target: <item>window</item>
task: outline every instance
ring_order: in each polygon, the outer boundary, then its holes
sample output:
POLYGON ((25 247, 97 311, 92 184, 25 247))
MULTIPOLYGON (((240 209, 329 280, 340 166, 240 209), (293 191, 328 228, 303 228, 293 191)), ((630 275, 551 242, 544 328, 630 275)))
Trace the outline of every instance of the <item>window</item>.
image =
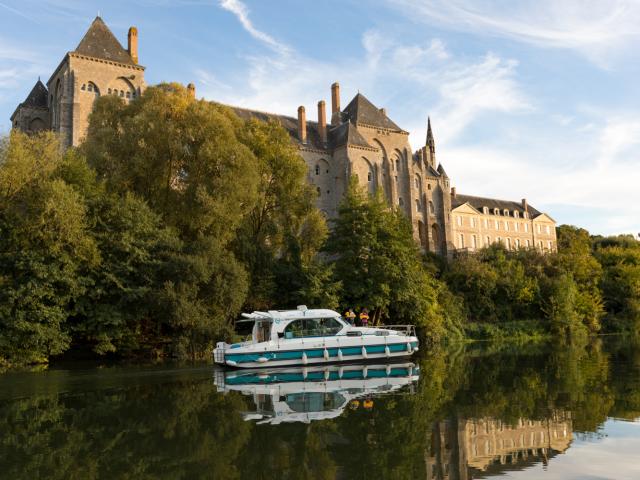
POLYGON ((126 92, 126 98, 129 99, 130 97, 130 92, 126 92))
POLYGON ((431 190, 431 184, 428 184, 427 186, 428 190, 431 190))
POLYGON ((528 225, 526 222, 524 225, 524 232, 527 233, 528 233, 528 225))
POLYGON ((543 241, 539 241, 539 247, 542 251, 543 247, 543 241))
POLYGON ((548 249, 551 250, 552 250, 552 242, 550 241, 548 241, 548 249))
POLYGON ((510 229, 509 224, 506 220, 504 223, 504 227, 505 231, 509 231, 510 229))
POLYGON ((504 216, 510 216, 510 214, 509 210, 505 209, 503 211, 504 216))
POLYGON ((459 236, 459 248, 463 248, 465 247, 464 240, 464 236, 465 235, 461 234, 459 236))
POLYGON ((92 92, 93 90, 93 86, 90 82, 87 88, 87 91, 92 92))
POLYGON ((81 90, 84 90, 82 91, 86 90, 86 84, 83 84, 81 88, 81 90))
POLYGON ((475 227, 476 225, 475 218, 470 218, 470 223, 471 227, 475 227))
POLYGON ((474 235, 472 237, 472 246, 474 250, 477 249, 477 237, 478 236, 474 235))
POLYGON ((519 249, 521 245, 520 242, 520 240, 518 239, 515 240, 515 245, 516 249, 519 249))
POLYGON ((484 227, 486 230, 488 227, 488 219, 485 218, 483 221, 484 227))
POLYGON ((497 220, 495 220, 495 230, 499 230, 499 221, 497 220))
POLYGON ((397 185, 398 182, 398 178, 399 177, 395 176, 395 181, 397 185))
POLYGON ((530 240, 527 239, 526 242, 526 247, 529 248, 531 247, 530 240))
POLYGON ((315 167, 315 175, 319 175, 320 173, 320 167, 321 166, 317 165, 315 167))
POLYGON ((529 216, 528 212, 524 212, 523 215, 524 218, 527 219, 529 218, 529 216))
POLYGON ((395 166, 397 171, 399 171, 400 167, 400 163, 398 159, 396 159, 395 162, 395 166))
POLYGON ((321 191, 320 187, 317 187, 317 193, 319 197, 321 195, 321 191))
POLYGON ((399 206, 403 206, 404 204, 403 199, 400 197, 399 196, 398 202, 399 206))
POLYGON ((434 205, 432 201, 429 201, 429 212, 430 214, 434 214, 435 210, 434 205))
POLYGON ((456 222, 458 226, 462 226, 462 217, 458 216, 457 218, 456 216, 456 222))
POLYGON ((506 240, 506 245, 508 250, 512 249, 511 248, 511 240, 512 239, 508 238, 506 240))
POLYGON ((283 333, 285 339, 320 336, 335 335, 344 327, 336 318, 319 318, 315 319, 309 318, 307 319, 299 319, 293 321, 286 326, 283 333))
POLYGON ((108 94, 112 94, 112 89, 110 88, 108 88, 108 94))
POLYGON ((484 206, 486 207, 483 207, 483 214, 487 215, 489 214, 489 210, 488 207, 484 206))
POLYGON ((540 233, 541 233, 541 226, 539 223, 537 226, 537 232, 540 233))
POLYGON ((519 230, 519 225, 517 222, 514 224, 514 228, 517 233, 519 230))
POLYGON ((514 216, 515 218, 519 218, 519 213, 518 211, 514 211, 514 216))
POLYGON ((420 212, 421 208, 420 207, 420 202, 417 198, 415 201, 416 209, 417 212, 420 212))
POLYGON ((545 228, 546 232, 546 234, 550 234, 550 227, 548 224, 545 228))
POLYGON ((493 213, 494 215, 498 215, 500 214, 499 209, 495 208, 494 207, 493 213))
POLYGON ((485 243, 486 246, 488 246, 492 243, 491 242, 490 236, 486 236, 485 243))
POLYGON ((372 180, 372 174, 370 170, 368 173, 367 180, 368 178, 368 182, 371 182, 372 180))
POLYGON ((415 179, 415 188, 418 189, 419 187, 419 182, 417 176, 415 179))

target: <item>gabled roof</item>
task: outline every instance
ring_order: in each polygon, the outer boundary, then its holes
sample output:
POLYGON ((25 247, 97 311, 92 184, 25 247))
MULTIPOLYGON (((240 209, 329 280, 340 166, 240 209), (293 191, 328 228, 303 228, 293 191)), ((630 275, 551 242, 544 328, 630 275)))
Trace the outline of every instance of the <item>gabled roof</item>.
MULTIPOLYGON (((512 201, 502 200, 480 197, 458 194, 454 198, 452 195, 451 203, 452 209, 468 203, 479 211, 483 211, 483 207, 487 207, 492 214, 494 208, 499 209, 501 215, 504 209, 506 209, 512 212, 517 210, 520 214, 524 213, 524 209, 521 203, 512 201)), ((534 218, 542 213, 530 205, 528 205, 528 212, 531 218, 534 218)))
POLYGON ((42 109, 47 109, 48 107, 47 99, 48 95, 48 90, 39 78, 38 80, 24 101, 18 105, 13 114, 11 115, 10 119, 12 122, 20 108, 25 107, 35 108, 42 109))
POLYGON ((351 101, 343 111, 344 116, 349 117, 344 119, 355 123, 360 123, 373 126, 376 126, 398 131, 402 131, 403 130, 392 121, 378 108, 374 105, 363 95, 358 93, 351 101))
POLYGON ((47 102, 48 90, 39 78, 38 80, 25 100, 21 105, 25 106, 40 108, 47 108, 48 106, 47 102))
POLYGON ((103 59, 125 64, 136 65, 126 49, 125 50, 101 18, 97 16, 76 48, 73 53, 79 54, 95 58, 103 59))
POLYGON ((358 131, 356 126, 349 121, 348 121, 333 128, 329 131, 329 142, 332 148, 334 148, 346 145, 358 146, 368 148, 373 148, 358 131))

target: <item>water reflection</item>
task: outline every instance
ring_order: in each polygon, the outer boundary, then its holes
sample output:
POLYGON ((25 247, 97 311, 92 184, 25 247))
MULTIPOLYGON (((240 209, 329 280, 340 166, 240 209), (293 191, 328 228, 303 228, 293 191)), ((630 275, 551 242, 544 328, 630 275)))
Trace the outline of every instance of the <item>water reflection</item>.
POLYGON ((286 368, 266 370, 217 370, 215 374, 215 383, 219 392, 237 391, 252 398, 255 408, 251 411, 241 413, 245 420, 256 420, 260 424, 270 424, 275 425, 285 422, 301 422, 308 423, 313 420, 325 420, 339 417, 348 406, 352 411, 362 407, 366 410, 373 410, 375 403, 373 397, 386 393, 395 392, 418 381, 420 369, 411 362, 378 365, 356 364, 300 368, 286 368))
POLYGON ((429 353, 411 364, 296 370, 218 372, 208 365, 187 368, 166 366, 147 368, 113 367, 83 369, 67 368, 36 373, 15 373, 0 376, 0 478, 22 479, 115 478, 327 479, 416 478, 444 479, 503 478, 531 479, 602 478, 640 479, 640 422, 640 345, 616 337, 584 344, 553 346, 460 348, 429 353))

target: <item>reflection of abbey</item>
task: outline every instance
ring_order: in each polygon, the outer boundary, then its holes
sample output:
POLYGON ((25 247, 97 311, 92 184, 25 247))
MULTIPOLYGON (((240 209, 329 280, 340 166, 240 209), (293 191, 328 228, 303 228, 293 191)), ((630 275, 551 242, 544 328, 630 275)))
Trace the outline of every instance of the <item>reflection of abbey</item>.
POLYGON ((427 479, 442 480, 465 480, 491 474, 498 475, 510 470, 520 470, 539 462, 545 463, 554 456, 567 450, 572 440, 572 424, 570 412, 556 411, 549 419, 539 420, 519 419, 516 424, 510 425, 491 418, 469 419, 454 418, 446 421, 435 423, 432 428, 431 449, 425 456, 427 479))
MULTIPOLYGON (((429 123, 425 146, 414 152, 409 145, 408 134, 387 116, 385 109, 377 107, 359 93, 342 109, 339 86, 336 82, 331 88, 331 112, 328 121, 324 100, 317 103, 317 121, 308 121, 304 107, 299 107, 297 118, 237 108, 232 108, 240 117, 279 121, 288 131, 308 166, 309 181, 317 187, 319 208, 330 217, 334 217, 351 175, 357 176, 359 183, 371 192, 382 191, 390 204, 398 206, 412 222, 415 238, 424 250, 441 253, 450 253, 458 249, 472 251, 494 242, 502 242, 510 249, 534 247, 544 251, 554 251, 556 247, 555 223, 552 218, 527 204, 526 200, 515 202, 456 194, 442 165, 437 163, 434 137, 429 123)), ((138 64, 137 30, 133 27, 128 31, 128 49, 123 48, 102 20, 97 17, 74 51, 67 53, 45 85, 38 80, 25 101, 19 104, 11 118, 13 127, 26 131, 52 130, 59 133, 64 146, 78 145, 86 134, 88 118, 95 99, 101 95, 117 95, 127 102, 135 99, 145 89, 144 68, 138 64)))

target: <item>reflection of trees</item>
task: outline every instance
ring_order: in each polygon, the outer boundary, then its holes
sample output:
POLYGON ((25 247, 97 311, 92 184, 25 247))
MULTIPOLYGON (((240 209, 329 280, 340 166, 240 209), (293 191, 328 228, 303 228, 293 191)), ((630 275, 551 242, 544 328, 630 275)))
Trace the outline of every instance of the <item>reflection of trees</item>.
POLYGON ((212 384, 207 381, 198 383, 177 383, 135 387, 124 390, 101 390, 63 396, 51 395, 0 403, 0 470, 5 478, 65 478, 198 478, 204 475, 213 478, 239 478, 235 459, 249 437, 252 426, 237 415, 229 415, 230 411, 242 409, 244 402, 239 395, 218 396, 212 384))

